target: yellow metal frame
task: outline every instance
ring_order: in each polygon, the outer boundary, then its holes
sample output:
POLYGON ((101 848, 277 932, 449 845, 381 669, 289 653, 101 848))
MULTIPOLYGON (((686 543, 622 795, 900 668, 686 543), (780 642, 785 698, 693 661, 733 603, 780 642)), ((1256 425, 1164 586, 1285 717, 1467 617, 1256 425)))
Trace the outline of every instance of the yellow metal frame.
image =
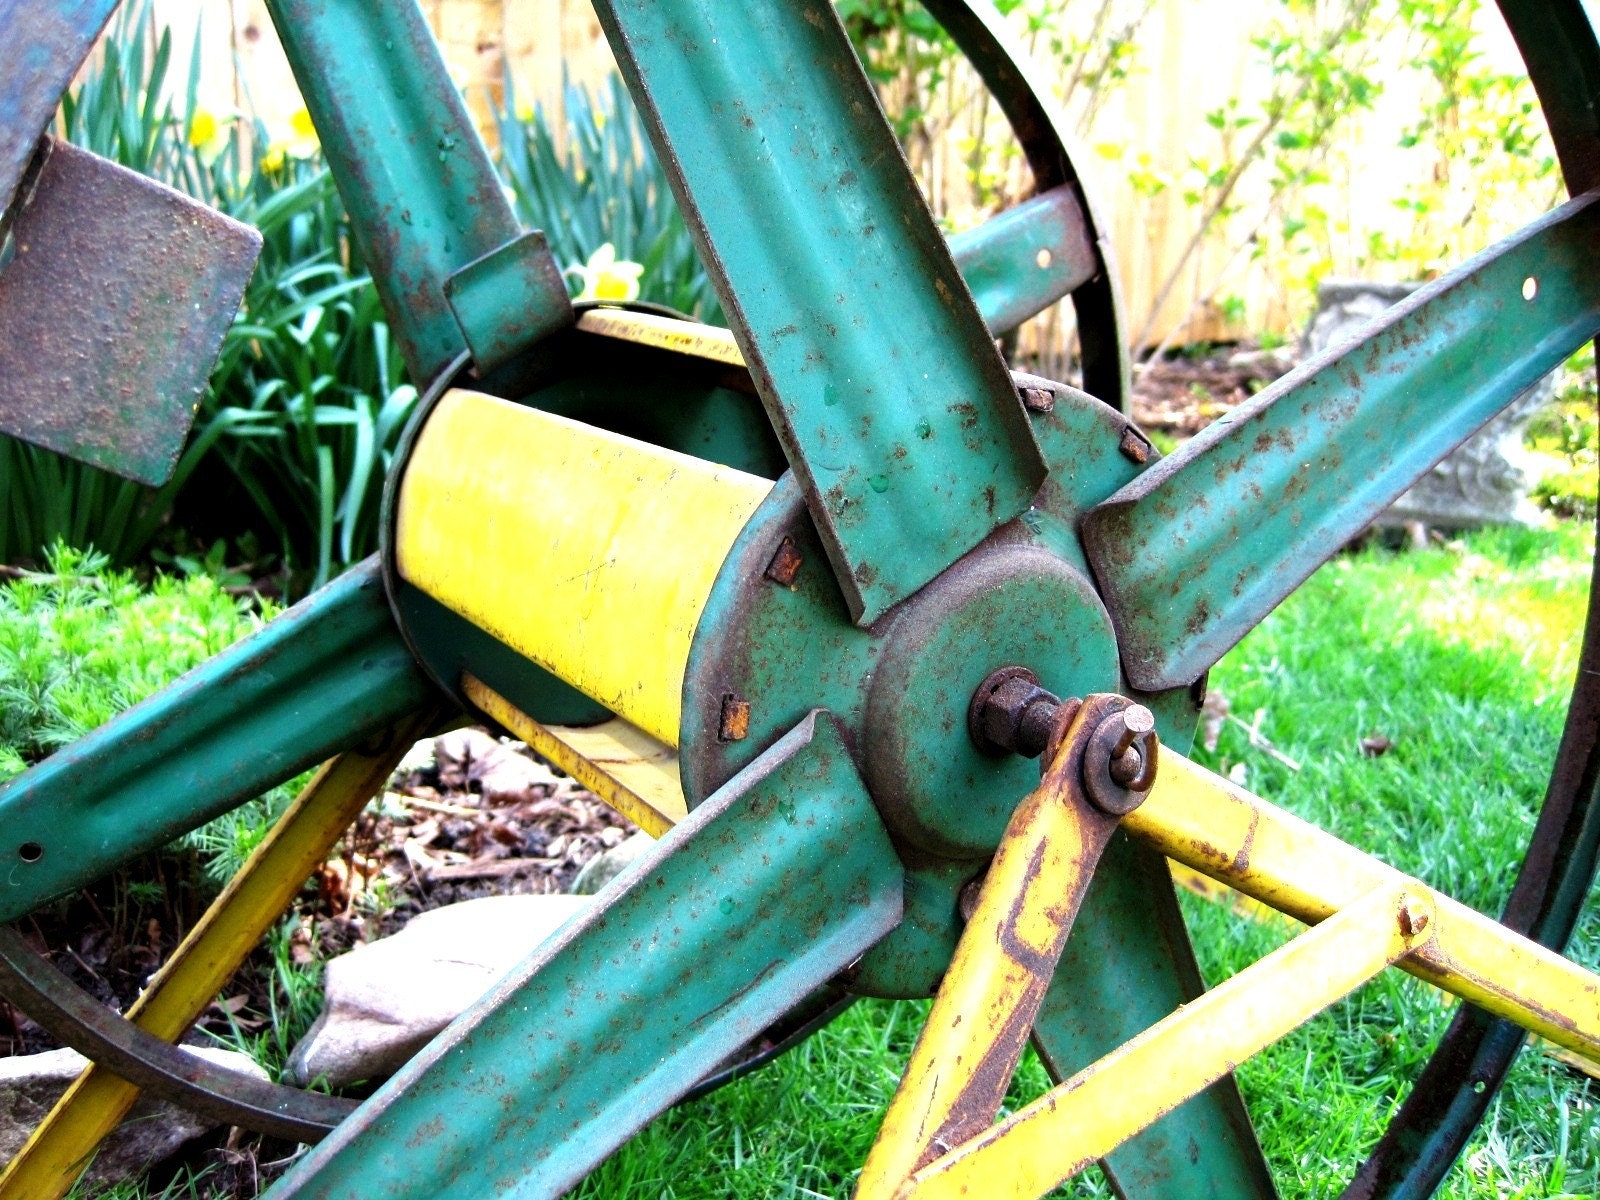
POLYGON ((402 578, 663 743, 678 744, 682 688, 693 633, 721 566, 746 522, 774 486, 771 481, 487 395, 457 390, 443 396, 417 438, 400 488, 396 521, 396 565, 402 578))
POLYGON ((679 778, 678 761, 673 749, 618 718, 592 727, 563 727, 542 725, 471 674, 462 675, 462 689, 475 706, 646 832, 659 838, 687 815, 687 806, 679 778))
POLYGON ((1046 784, 1024 801, 1007 833, 858 1186, 857 1200, 952 1200, 956 1197, 1035 1197, 1051 1190, 1392 964, 1589 1059, 1600 1063, 1600 978, 1163 747, 1156 783, 1142 805, 1122 820, 1124 828, 1189 870, 1314 927, 1111 1053, 997 1126, 970 1129, 979 1108, 994 1120, 996 1081, 978 1069, 1018 1023, 1030 1024, 1056 958, 1009 953, 996 913, 1017 928, 1053 934, 1051 904, 1071 922, 1095 859, 1040 851, 1049 823, 1036 812, 1041 795, 1065 796, 1073 783, 1053 765, 1046 784), (954 1112, 965 1113, 966 1127, 950 1122, 954 1112))
POLYGON ((922 1164, 979 1133, 994 1120, 1097 863, 1117 822, 1097 812, 1080 796, 1084 737, 1107 710, 1092 699, 1075 714, 1038 787, 1018 805, 984 880, 975 905, 857 1185, 856 1200, 877 1200, 895 1195, 902 1181, 922 1164))
POLYGON ((742 368, 747 365, 731 330, 656 314, 618 309, 597 308, 585 311, 578 320, 578 328, 586 332, 683 354, 728 366, 742 368))
MULTIPOLYGON (((323 766, 129 1009, 127 1019, 154 1036, 174 1044, 198 1018, 284 910, 366 803, 382 788, 410 746, 428 732, 433 714, 422 714, 392 729, 381 749, 368 753, 346 753, 323 766)), ((139 1088, 93 1063, 87 1066, 0 1174, 0 1200, 60 1200, 86 1168, 100 1142, 116 1128, 138 1098, 139 1088)))

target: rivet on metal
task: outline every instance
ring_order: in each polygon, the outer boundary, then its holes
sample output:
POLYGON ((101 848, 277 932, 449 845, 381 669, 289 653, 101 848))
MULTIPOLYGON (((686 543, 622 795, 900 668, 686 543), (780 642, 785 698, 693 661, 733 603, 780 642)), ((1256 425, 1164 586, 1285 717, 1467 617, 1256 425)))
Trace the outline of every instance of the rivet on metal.
POLYGON ((1398 914, 1398 922, 1401 933, 1407 937, 1415 937, 1422 933, 1429 923, 1429 914, 1408 896, 1401 905, 1398 914))
POLYGON ((1030 412, 1039 413, 1049 413, 1053 411, 1055 404, 1055 399, 1052 393, 1046 389, 1028 387, 1020 389, 1020 395, 1024 405, 1030 412))
POLYGON ((1132 426, 1124 428, 1118 448, 1125 457, 1139 465, 1143 465, 1149 461, 1153 447, 1147 438, 1132 426))
POLYGON ((790 537, 784 536, 780 543, 764 573, 766 578, 782 586, 792 586, 804 561, 804 557, 799 551, 790 537))
POLYGON ((748 734, 750 722, 751 708, 749 701, 732 693, 723 695, 721 706, 718 737, 721 742, 731 742, 743 740, 748 734))

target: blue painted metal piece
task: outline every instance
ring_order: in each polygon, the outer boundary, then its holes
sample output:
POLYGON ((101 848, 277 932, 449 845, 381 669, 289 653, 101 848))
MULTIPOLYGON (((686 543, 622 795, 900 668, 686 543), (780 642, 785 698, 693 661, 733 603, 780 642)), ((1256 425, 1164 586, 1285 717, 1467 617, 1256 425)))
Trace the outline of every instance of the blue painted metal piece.
POLYGON ((1184 685, 1196 679, 1318 567, 1445 455, 1600 331, 1600 192, 1575 199, 1402 302, 1360 343, 1321 355, 1233 411, 1087 515, 1083 540, 1116 625, 1126 673, 1135 686, 1150 691, 1184 685))
POLYGON ((127 858, 155 848, 333 755, 387 729, 401 718, 437 701, 394 627, 375 557, 323 588, 254 635, 210 660, 173 685, 0 787, 0 864, 0 921, 11 921, 56 895, 91 882, 127 858))
POLYGON ((832 5, 822 0, 763 0, 715 7, 695 0, 601 0, 596 10, 640 107, 766 407, 799 479, 854 621, 865 625, 916 591, 996 527, 1025 511, 1046 469, 1003 365, 886 122, 832 5))
POLYGON ((594 907, 575 919, 452 1025, 289 1173, 269 1195, 275 1200, 381 1200, 559 1196, 770 1022, 858 957, 901 919, 902 869, 830 715, 818 710, 690 816, 597 897, 594 907))
MULTIPOLYGON (((456 272, 517 241, 521 233, 502 186, 416 0, 267 0, 267 5, 319 135, 331 171, 348 210, 362 255, 381 297, 414 383, 424 389, 467 349, 467 340, 445 293, 445 284, 456 272)), ((556 265, 542 260, 534 267, 534 286, 516 280, 515 289, 538 300, 540 308, 527 314, 528 329, 536 331, 571 323, 570 303, 537 285, 556 265)), ((514 271, 520 258, 538 251, 526 244, 500 259, 514 271)))

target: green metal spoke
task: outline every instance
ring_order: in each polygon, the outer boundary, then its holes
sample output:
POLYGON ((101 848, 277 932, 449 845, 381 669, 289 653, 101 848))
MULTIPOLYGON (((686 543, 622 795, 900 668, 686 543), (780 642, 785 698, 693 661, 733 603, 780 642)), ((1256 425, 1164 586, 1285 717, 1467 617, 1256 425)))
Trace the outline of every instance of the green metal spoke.
POLYGON ((1322 355, 1245 403, 1089 513, 1081 527, 1086 548, 1116 625, 1125 671, 1135 687, 1157 691, 1194 681, 1320 565, 1451 450, 1600 331, 1600 192, 1570 202, 1412 296, 1379 323, 1362 342, 1322 355))
POLYGON ((1026 510, 1046 470, 1006 370, 926 206, 833 8, 822 0, 766 0, 717 6, 702 0, 601 0, 596 10, 646 121, 785 451, 802 484, 854 620, 865 625, 917 590, 995 528, 1026 510))
POLYGON ((574 921, 450 1027, 282 1180, 271 1197, 459 1200, 503 1195, 556 1196, 566 1192, 615 1149, 771 1022, 857 958, 900 921, 903 872, 831 717, 819 710, 678 825, 648 857, 599 895, 593 908, 574 921))
MULTIPOLYGON (((1199 996, 1203 987, 1164 857, 1118 834, 1104 853, 1055 975, 1034 1023, 1033 1042, 1054 1081, 1065 1080, 1199 996)), ((1118 1148, 1101 1164, 1123 1200, 1277 1200, 1277 1192, 1236 1085, 1231 1077, 1212 1086, 1118 1148)))
POLYGON ((1114 282, 1114 256, 1103 219, 1080 184, 1069 151, 1073 143, 1068 124, 1048 85, 1052 72, 1036 65, 991 0, 925 0, 925 7, 945 29, 982 78, 1007 119, 1034 174, 1036 190, 1042 194, 1066 187, 1078 198, 1088 240, 1093 245, 1098 270, 1072 290, 1083 389, 1121 411, 1126 411, 1131 387, 1131 367, 1120 293, 1114 282))
POLYGON ((420 673, 392 621, 375 557, 322 589, 254 635, 210 660, 174 684, 0 788, 0 856, 7 864, 0 899, 0 922, 13 920, 55 896, 92 881, 134 854, 151 850, 346 748, 380 733, 402 717, 435 702, 436 694, 420 673))
POLYGON ((360 247, 416 385, 424 389, 471 345, 481 371, 491 369, 538 336, 571 323, 572 313, 560 272, 542 238, 524 235, 416 0, 268 0, 268 9, 299 83, 360 247), (514 335, 502 329, 507 305, 517 305, 514 335))
POLYGON ((1101 269, 1081 201, 1074 189, 1063 185, 997 215, 981 225, 950 238, 950 247, 960 271, 993 335, 1000 336, 1095 278, 1101 269))

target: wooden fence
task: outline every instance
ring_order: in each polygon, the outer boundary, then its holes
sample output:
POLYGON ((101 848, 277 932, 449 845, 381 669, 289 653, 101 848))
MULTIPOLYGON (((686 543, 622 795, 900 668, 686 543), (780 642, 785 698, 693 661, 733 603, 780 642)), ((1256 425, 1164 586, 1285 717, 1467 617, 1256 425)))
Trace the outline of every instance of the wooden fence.
MULTIPOLYGON (((1197 214, 1177 183, 1156 195, 1136 183, 1139 175, 1180 178, 1199 147, 1215 139, 1204 118, 1230 97, 1260 95, 1266 77, 1247 32, 1282 7, 1281 0, 1150 0, 1134 69, 1096 114, 1079 161, 1099 194, 1116 249, 1131 335, 1143 332, 1147 343, 1221 338, 1266 330, 1293 337, 1307 317, 1307 293, 1285 286, 1283 273, 1236 222, 1225 222, 1187 256, 1197 214)), ((493 106, 501 104, 508 66, 521 104, 537 102, 559 117, 563 79, 593 83, 615 67, 588 0, 422 0, 458 82, 491 141, 493 106)), ((154 0, 158 18, 171 25, 179 48, 198 35, 205 47, 204 102, 213 107, 251 108, 272 127, 283 127, 300 102, 261 0, 154 0)), ((1436 169, 1421 152, 1401 150, 1399 134, 1419 100, 1398 80, 1329 163, 1330 180, 1319 202, 1349 229, 1381 228, 1392 216, 1397 182, 1436 169)), ((1484 50, 1514 70, 1517 59, 1503 28, 1485 24, 1484 50)), ((1499 220, 1508 230, 1549 201, 1545 196, 1513 201, 1499 220)), ((1353 254, 1333 246, 1328 265, 1336 275, 1353 270, 1353 254)), ((1241 206, 1261 200, 1263 183, 1241 188, 1241 206)), ((955 163, 963 150, 953 135, 938 153, 955 163)), ((1486 21, 1498 23, 1489 4, 1486 21)))

